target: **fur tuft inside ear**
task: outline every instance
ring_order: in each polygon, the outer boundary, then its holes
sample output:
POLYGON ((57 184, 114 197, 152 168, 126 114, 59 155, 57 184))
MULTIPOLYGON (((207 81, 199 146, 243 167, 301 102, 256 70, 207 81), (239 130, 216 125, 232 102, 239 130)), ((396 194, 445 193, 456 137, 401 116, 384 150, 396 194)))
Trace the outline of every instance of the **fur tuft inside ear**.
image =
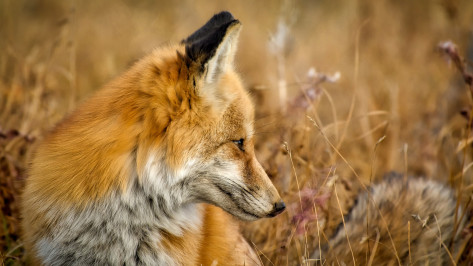
POLYGON ((223 75, 233 69, 233 62, 235 55, 241 24, 228 12, 222 12, 215 15, 202 27, 182 42, 185 46, 186 57, 194 66, 195 75, 194 84, 198 96, 206 102, 212 104, 212 109, 218 113, 222 113, 231 101, 233 95, 223 86, 219 85, 223 75), (197 87, 195 80, 197 78, 197 87))

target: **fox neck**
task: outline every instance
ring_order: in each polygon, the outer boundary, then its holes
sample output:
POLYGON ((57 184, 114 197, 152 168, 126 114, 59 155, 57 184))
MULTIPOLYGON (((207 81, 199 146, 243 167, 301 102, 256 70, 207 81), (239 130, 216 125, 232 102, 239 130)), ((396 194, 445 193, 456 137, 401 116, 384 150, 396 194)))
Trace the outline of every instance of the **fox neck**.
POLYGON ((182 170, 175 172, 166 167, 164 161, 157 156, 150 156, 143 172, 140 177, 134 178, 126 193, 122 194, 122 200, 128 208, 136 211, 138 216, 145 220, 152 219, 148 222, 158 226, 162 230, 176 236, 181 236, 184 231, 193 230, 200 228, 202 221, 202 212, 201 208, 189 192, 192 185, 192 179, 187 170, 192 163, 188 163, 182 170))

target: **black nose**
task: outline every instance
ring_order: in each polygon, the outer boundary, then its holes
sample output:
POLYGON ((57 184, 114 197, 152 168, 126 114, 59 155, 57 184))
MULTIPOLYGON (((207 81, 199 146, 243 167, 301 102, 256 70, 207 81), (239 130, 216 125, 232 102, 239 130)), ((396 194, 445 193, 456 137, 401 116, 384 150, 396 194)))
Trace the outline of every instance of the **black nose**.
POLYGON ((268 214, 268 217, 274 217, 279 214, 282 213, 285 209, 286 208, 285 203, 281 200, 274 204, 274 207, 272 212, 268 214))

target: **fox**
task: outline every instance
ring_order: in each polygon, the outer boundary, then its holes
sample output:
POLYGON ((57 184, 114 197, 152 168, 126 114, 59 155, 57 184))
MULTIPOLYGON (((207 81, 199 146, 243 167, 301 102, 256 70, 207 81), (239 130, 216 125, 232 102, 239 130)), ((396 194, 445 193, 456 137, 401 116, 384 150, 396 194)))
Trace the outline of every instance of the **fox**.
POLYGON ((261 265, 258 255, 238 231, 239 220, 248 221, 273 217, 284 211, 286 205, 256 157, 254 147, 254 107, 234 64, 241 24, 231 13, 224 11, 215 15, 199 29, 179 43, 163 45, 144 57, 81 104, 47 134, 39 145, 32 161, 22 198, 22 224, 24 244, 31 264, 41 265, 261 265))
POLYGON ((312 254, 312 259, 328 265, 455 265, 454 252, 457 248, 466 219, 462 214, 461 209, 456 206, 457 202, 453 189, 439 182, 422 178, 408 177, 400 173, 392 172, 385 176, 381 182, 370 187, 366 192, 359 194, 355 201, 354 205, 337 228, 325 246, 312 254))

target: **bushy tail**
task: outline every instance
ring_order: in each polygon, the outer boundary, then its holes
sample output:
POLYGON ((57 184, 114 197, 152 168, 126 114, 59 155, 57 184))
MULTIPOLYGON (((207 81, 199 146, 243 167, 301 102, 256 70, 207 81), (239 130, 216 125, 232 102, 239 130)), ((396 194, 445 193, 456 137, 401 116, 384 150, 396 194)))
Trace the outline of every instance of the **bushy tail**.
POLYGON ((460 221, 455 232, 455 210, 456 200, 453 190, 449 187, 434 181, 418 178, 405 178, 398 174, 390 174, 380 183, 371 187, 369 191, 358 196, 356 203, 345 218, 345 226, 341 224, 330 239, 326 246, 313 254, 312 259, 322 259, 328 265, 343 263, 350 265, 403 265, 412 264, 445 265, 454 264, 454 259, 455 241, 464 224, 464 220, 460 221), (351 245, 347 245, 349 240, 351 245))

